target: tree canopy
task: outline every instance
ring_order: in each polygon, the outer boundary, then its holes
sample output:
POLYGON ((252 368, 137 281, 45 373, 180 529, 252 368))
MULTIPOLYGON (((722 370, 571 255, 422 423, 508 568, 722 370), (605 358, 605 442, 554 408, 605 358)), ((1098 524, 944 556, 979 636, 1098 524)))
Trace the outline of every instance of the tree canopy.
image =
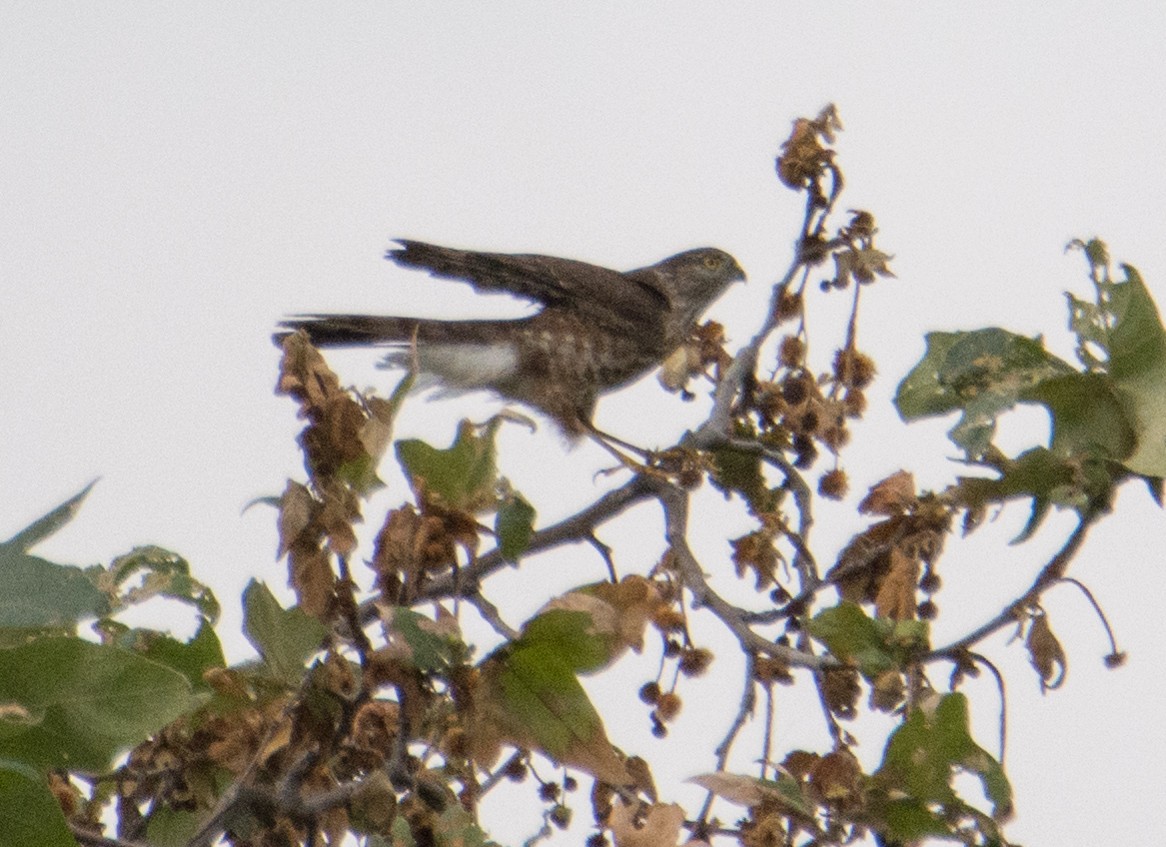
MULTIPOLYGON (((0 545, 0 844, 84 845, 338 844, 348 837, 395 847, 492 843, 478 812, 495 801, 531 816, 534 842, 573 826, 594 846, 665 847, 689 841, 747 845, 910 844, 930 837, 973 845, 1004 845, 1015 792, 1002 763, 1004 738, 976 738, 969 715, 1004 707, 967 693, 966 681, 987 671, 1005 692, 1005 679, 979 645, 998 630, 1013 628, 1044 690, 1062 685, 1068 662, 1042 598, 1057 585, 1089 592, 1069 571, 1091 527, 1111 514, 1119 487, 1136 481, 1160 504, 1166 462, 1166 332, 1146 286, 1133 266, 1114 264, 1101 240, 1073 241, 1087 268, 1089 293, 1066 295, 1077 362, 1057 357, 1038 339, 997 327, 929 333, 923 357, 899 384, 894 403, 904 422, 949 415, 962 471, 941 488, 922 491, 907 468, 872 484, 855 506, 864 525, 835 556, 815 541, 816 506, 849 496, 845 463, 852 430, 864 417, 877 354, 860 346, 861 298, 893 274, 871 211, 838 212, 845 179, 832 144, 841 124, 832 107, 794 124, 775 161, 778 180, 806 200, 791 260, 749 342, 730 352, 719 324, 706 321, 661 365, 664 388, 710 399, 705 421, 667 449, 620 453, 608 487, 594 502, 554 524, 539 522, 540 508, 509 483, 495 438, 502 427, 528 423, 517 413, 459 424, 451 445, 394 437, 394 421, 415 380, 408 372, 387 398, 348 388, 302 332, 284 338, 276 391, 296 403, 306 477, 261 503, 274 509, 295 606, 285 607, 269 587, 254 580, 243 593, 244 631, 256 658, 228 666, 216 629, 220 604, 191 562, 153 545, 87 568, 49 562, 31 550, 74 517, 92 484, 0 545), (980 603, 977 625, 948 643, 934 643, 946 549, 980 528, 991 512, 1016 501, 1030 511, 1016 544, 1030 540, 1054 508, 1074 515, 1074 526, 1024 590, 1000 608, 980 603), (714 628, 736 646, 744 676, 721 714, 708 714, 708 749, 686 751, 690 772, 665 774, 655 765, 688 693, 724 654, 708 648, 714 628), (593 547, 609 578, 545 596, 535 614, 516 621, 514 601, 496 590, 498 574, 581 543, 593 547), (609 738, 614 703, 588 693, 587 680, 610 672, 631 651, 656 668, 636 692, 659 749, 622 749, 609 738), (600 540, 605 523, 634 510, 658 509, 664 529, 659 560, 640 568, 600 540), (711 488, 749 515, 751 531, 723 541, 724 562, 701 560, 692 539, 720 531, 694 494, 711 488), (775 706, 790 697, 816 703, 830 743, 816 750, 790 746, 773 722, 775 706), (159 596, 187 605, 199 626, 190 640, 121 622, 118 614, 159 596), (1007 451, 995 437, 1000 416, 1022 403, 1044 408, 1051 423, 1047 442, 1007 451), (840 344, 806 318, 815 298, 850 298, 840 344), (391 473, 410 494, 383 514, 371 513, 368 500, 391 473), (484 649, 462 634, 467 615, 489 624, 495 640, 484 649), (697 807, 679 805, 669 793, 682 778, 707 792, 697 807), (759 749, 737 742, 752 721, 765 725, 759 749), (855 755, 859 745, 883 751, 874 768, 855 755), (750 603, 741 604, 725 590, 751 584, 750 603), (871 712, 888 716, 882 725, 854 721, 871 712), (378 531, 364 542, 357 525, 367 520, 378 531)), ((1112 638, 1106 664, 1120 666, 1125 657, 1112 638)))

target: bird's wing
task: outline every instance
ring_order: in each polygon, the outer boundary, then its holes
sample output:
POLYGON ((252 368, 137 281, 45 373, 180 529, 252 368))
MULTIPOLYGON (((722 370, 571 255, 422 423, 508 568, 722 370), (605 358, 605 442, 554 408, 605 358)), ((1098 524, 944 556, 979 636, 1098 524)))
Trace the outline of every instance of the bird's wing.
POLYGON ((399 240, 401 247, 389 250, 385 257, 403 266, 425 269, 435 276, 469 282, 478 292, 506 292, 551 306, 569 306, 571 310, 608 325, 640 322, 661 315, 668 306, 667 299, 652 287, 608 268, 565 258, 528 254, 496 254, 461 250, 408 240, 399 240))

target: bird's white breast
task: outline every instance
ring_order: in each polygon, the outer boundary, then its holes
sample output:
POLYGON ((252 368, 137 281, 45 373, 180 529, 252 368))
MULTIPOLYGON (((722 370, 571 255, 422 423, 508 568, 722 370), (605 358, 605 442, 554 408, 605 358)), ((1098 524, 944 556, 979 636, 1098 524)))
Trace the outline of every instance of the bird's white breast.
MULTIPOLYGON (((514 377, 518 368, 518 355, 512 344, 435 343, 431 342, 420 345, 416 352, 421 387, 435 383, 442 393, 453 393, 491 387, 514 377)), ((411 367, 413 351, 402 350, 385 357, 384 367, 411 367)))

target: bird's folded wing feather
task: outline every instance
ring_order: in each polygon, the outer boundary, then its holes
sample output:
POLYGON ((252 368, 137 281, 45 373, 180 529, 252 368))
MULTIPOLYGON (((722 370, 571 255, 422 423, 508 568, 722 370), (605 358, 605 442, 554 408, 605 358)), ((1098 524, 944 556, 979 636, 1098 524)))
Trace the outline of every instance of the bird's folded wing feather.
POLYGON ((399 240, 401 247, 389 250, 385 257, 403 266, 426 269, 434 276, 469 282, 478 292, 506 292, 551 306, 570 304, 571 310, 607 325, 630 322, 636 324, 661 314, 669 307, 662 293, 641 281, 604 267, 565 258, 528 254, 499 254, 460 250, 409 240, 399 240))

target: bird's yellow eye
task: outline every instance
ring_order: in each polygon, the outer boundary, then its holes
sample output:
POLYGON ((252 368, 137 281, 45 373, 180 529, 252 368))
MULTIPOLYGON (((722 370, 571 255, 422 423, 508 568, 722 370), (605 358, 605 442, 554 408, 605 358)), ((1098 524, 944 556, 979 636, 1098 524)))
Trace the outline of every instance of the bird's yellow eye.
POLYGON ((704 256, 703 263, 706 268, 710 270, 718 269, 723 263, 722 257, 715 254, 709 254, 704 256))

